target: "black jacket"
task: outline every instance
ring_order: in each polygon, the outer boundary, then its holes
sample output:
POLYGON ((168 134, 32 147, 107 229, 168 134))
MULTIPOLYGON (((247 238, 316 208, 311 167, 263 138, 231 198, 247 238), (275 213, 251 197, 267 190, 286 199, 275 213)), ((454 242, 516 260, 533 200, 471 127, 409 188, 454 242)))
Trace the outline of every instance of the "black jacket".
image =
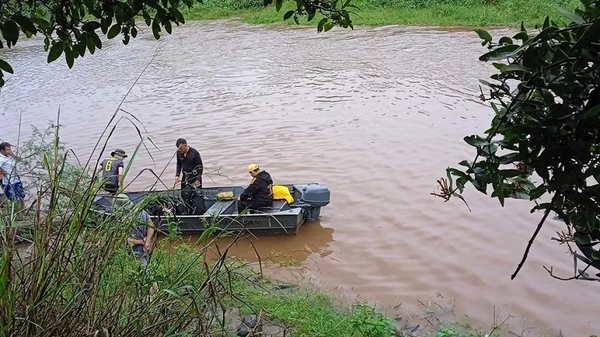
POLYGON ((273 181, 269 173, 265 171, 261 171, 252 181, 250 185, 243 191, 240 197, 241 200, 246 200, 251 199, 253 203, 257 203, 263 205, 271 205, 273 201, 272 187, 273 181))
POLYGON ((195 149, 190 146, 186 156, 183 153, 177 152, 177 159, 176 176, 180 176, 183 170, 184 177, 181 179, 184 180, 188 183, 192 183, 197 180, 200 180, 203 173, 203 164, 199 152, 195 149))

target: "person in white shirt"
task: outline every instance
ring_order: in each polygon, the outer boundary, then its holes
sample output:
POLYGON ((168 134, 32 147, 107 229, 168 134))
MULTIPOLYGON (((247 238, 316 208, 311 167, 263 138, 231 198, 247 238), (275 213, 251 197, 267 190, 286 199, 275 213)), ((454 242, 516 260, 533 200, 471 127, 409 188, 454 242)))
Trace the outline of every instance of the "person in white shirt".
POLYGON ((20 203, 20 204, 23 209, 25 195, 22 183, 16 169, 16 164, 22 159, 13 153, 10 144, 6 142, 2 142, 0 145, 0 168, 3 172, 2 185, 6 198, 11 201, 20 203))

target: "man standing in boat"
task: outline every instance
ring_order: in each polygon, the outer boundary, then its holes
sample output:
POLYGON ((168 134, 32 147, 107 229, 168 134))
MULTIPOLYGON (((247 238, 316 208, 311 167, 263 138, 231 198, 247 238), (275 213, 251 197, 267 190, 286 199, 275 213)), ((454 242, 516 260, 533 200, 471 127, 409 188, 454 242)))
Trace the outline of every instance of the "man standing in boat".
POLYGON ((175 183, 181 182, 181 189, 185 190, 188 186, 198 188, 202 188, 202 183, 203 165, 201 157, 198 151, 188 145, 186 139, 181 138, 176 141, 177 153, 177 161, 175 183), (183 178, 180 177, 183 172, 183 178))
POLYGON ((260 169, 257 164, 250 164, 248 167, 248 172, 253 178, 250 184, 242 193, 239 198, 238 205, 238 213, 242 213, 245 209, 253 209, 255 210, 262 207, 272 207, 273 203, 273 195, 272 191, 273 181, 269 173, 260 169))
POLYGON ((177 162, 175 183, 181 182, 181 196, 186 205, 188 215, 199 215, 205 212, 206 208, 202 194, 198 193, 197 189, 202 188, 202 183, 203 165, 201 157, 198 151, 188 145, 185 139, 181 138, 176 141, 177 151, 177 162))
POLYGON ((104 160, 98 165, 97 170, 97 177, 102 170, 102 179, 107 179, 103 187, 106 191, 114 195, 119 191, 123 191, 124 169, 124 159, 128 157, 123 149, 117 149, 111 152, 111 157, 104 160))

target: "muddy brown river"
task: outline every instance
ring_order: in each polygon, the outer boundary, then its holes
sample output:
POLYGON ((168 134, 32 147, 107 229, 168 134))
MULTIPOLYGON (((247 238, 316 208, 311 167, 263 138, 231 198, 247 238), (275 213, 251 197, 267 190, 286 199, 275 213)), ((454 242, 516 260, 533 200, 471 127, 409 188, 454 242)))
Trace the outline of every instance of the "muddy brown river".
MULTIPOLYGON (((144 168, 152 168, 172 185, 175 167, 171 159, 178 136, 200 151, 208 170, 221 168, 221 174, 205 178, 205 185, 249 183, 244 167, 254 161, 271 173, 277 183, 318 182, 329 186, 333 202, 322 210, 321 221, 302 228, 296 237, 260 237, 254 241, 264 259, 298 267, 322 288, 341 293, 348 292, 390 308, 401 303, 402 313, 423 313, 419 301, 455 299, 457 315, 466 315, 482 325, 491 323, 495 306, 504 315, 513 314, 513 331, 521 333, 521 327, 535 327, 534 333, 570 336, 586 336, 600 331, 598 283, 586 282, 564 282, 552 279, 542 267, 551 265, 560 276, 572 276, 572 261, 565 248, 549 240, 561 226, 555 222, 545 225, 525 266, 515 281, 509 280, 541 215, 530 213, 530 202, 509 200, 503 208, 495 201, 472 190, 465 194, 472 213, 457 199, 446 203, 430 195, 446 167, 473 157, 473 152, 462 140, 463 136, 487 129, 492 110, 478 100, 478 79, 487 78, 494 69, 476 59, 484 50, 473 31, 397 27, 338 29, 318 35, 315 29, 245 25, 237 22, 219 21, 187 24, 157 43, 147 31, 125 48, 119 40, 106 41, 104 49, 93 56, 77 60, 73 69, 69 71, 63 59, 48 66, 40 41, 23 40, 13 49, 0 53, 16 70, 0 93, 1 138, 16 143, 22 111, 22 140, 31 132, 30 125, 45 127, 61 109, 62 139, 84 161, 123 96, 156 52, 157 56, 124 101, 122 108, 138 117, 159 149, 137 155, 129 180, 144 168)), ((123 119, 108 145, 133 152, 138 140, 134 126, 123 119)), ((147 171, 131 185, 132 190, 145 188, 155 180, 147 171)), ((249 256, 248 245, 235 248, 238 255, 249 256)))

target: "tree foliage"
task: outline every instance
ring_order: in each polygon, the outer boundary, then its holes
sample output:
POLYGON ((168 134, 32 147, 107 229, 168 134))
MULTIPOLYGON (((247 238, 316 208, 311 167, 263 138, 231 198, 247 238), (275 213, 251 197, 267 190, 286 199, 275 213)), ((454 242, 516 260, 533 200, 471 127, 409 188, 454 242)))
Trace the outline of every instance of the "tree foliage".
MULTIPOLYGON (((202 0, 23 0, 0 0, 0 48, 10 48, 16 45, 22 33, 28 37, 39 35, 44 37, 44 49, 48 53, 47 60, 49 64, 63 55, 70 69, 73 65, 76 58, 82 57, 88 52, 92 54, 102 47, 101 35, 111 39, 120 36, 126 46, 131 38, 135 38, 140 30, 139 23, 143 22, 146 26, 150 27, 155 38, 159 39, 163 32, 171 34, 173 26, 185 23, 185 18, 181 11, 185 7, 190 8, 196 4, 202 4, 202 0)), ((318 25, 318 31, 327 31, 336 25, 346 28, 353 26, 348 9, 353 7, 348 0, 342 3, 337 0, 297 0, 295 9, 284 13, 284 20, 292 18, 298 23, 298 16, 307 16, 309 22, 319 13, 322 17, 318 25)), ((4 73, 13 73, 13 68, 5 61, 0 58, 0 88, 5 84, 4 73)), ((275 2, 277 10, 281 9, 284 0, 264 0, 265 7, 275 2)))
MULTIPOLYGON (((481 81, 487 88, 485 94, 482 89, 482 99, 490 102, 495 114, 484 136, 470 135, 463 140, 475 149, 475 160, 459 162, 463 168, 447 168, 448 181, 441 194, 447 201, 452 195, 459 196, 468 183, 486 195, 491 184, 491 197, 497 198, 503 207, 506 198, 523 199, 535 202, 532 212, 542 210, 544 214, 512 279, 524 263, 532 243, 547 217, 552 213, 566 224, 567 230, 558 234, 557 241, 568 246, 571 252, 589 265, 600 268, 600 252, 593 247, 600 242, 600 20, 600 0, 582 0, 580 7, 573 12, 559 10, 570 24, 562 27, 548 17, 535 35, 531 35, 524 27, 512 37, 505 36, 495 41, 487 31, 476 30, 488 52, 480 56, 481 61, 491 62, 498 71, 491 76, 491 81, 481 81), (585 256, 570 247, 573 242, 585 256)), ((583 270, 572 278, 590 278, 583 270)))

